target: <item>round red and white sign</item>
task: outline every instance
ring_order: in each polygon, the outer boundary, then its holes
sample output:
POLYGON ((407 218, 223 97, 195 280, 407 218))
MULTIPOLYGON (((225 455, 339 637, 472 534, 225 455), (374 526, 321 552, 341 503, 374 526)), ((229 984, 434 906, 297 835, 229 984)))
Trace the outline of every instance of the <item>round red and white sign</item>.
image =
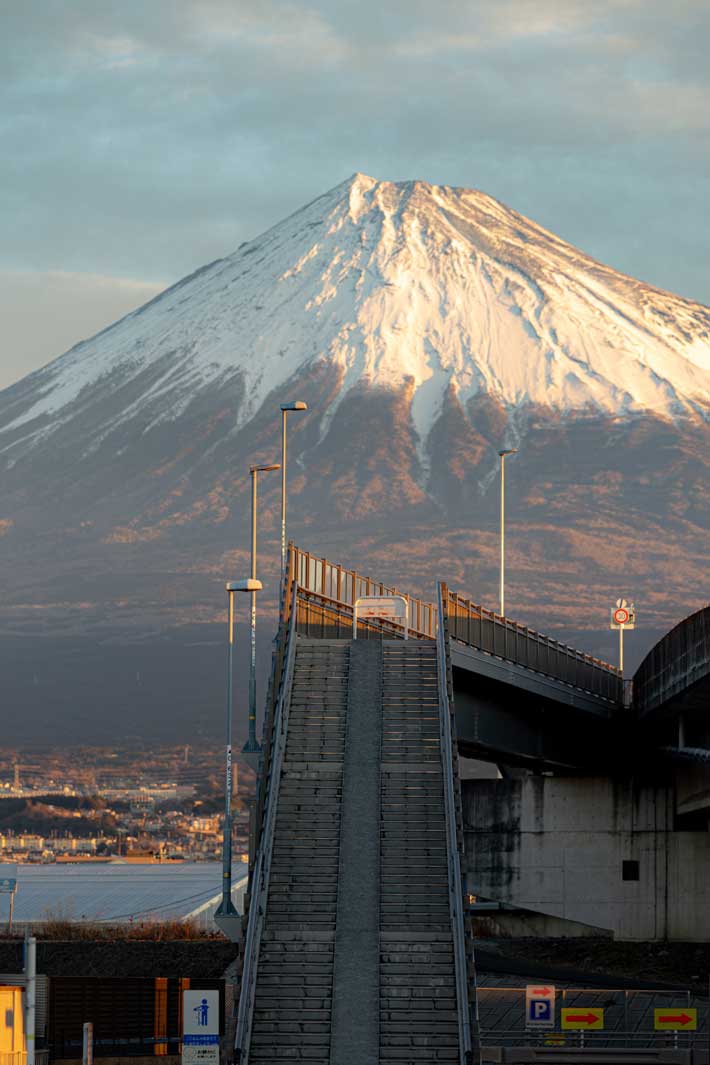
POLYGON ((613 617, 615 624, 622 625, 627 624, 630 618, 630 613, 628 609, 622 607, 614 610, 613 617))

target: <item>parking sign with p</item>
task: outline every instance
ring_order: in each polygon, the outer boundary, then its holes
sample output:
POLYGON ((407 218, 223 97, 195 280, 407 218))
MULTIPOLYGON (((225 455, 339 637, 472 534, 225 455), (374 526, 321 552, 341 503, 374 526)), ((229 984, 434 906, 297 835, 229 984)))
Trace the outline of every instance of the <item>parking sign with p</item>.
POLYGON ((526 1029, 551 1029, 555 1027, 555 987, 547 984, 535 984, 526 986, 525 1013, 526 1029))

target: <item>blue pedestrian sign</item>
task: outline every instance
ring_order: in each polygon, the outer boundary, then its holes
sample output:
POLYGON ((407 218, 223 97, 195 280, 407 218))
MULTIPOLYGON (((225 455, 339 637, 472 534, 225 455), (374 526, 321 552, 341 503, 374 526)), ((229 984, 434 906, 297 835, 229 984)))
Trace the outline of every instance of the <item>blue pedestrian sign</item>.
POLYGON ((220 1035, 219 991, 215 990, 194 990, 183 991, 182 1065, 219 1065, 220 1035))
POLYGON ((543 983, 527 985, 525 1003, 525 1025, 527 1029, 551 1029, 555 1027, 555 998, 556 990, 554 986, 543 983))

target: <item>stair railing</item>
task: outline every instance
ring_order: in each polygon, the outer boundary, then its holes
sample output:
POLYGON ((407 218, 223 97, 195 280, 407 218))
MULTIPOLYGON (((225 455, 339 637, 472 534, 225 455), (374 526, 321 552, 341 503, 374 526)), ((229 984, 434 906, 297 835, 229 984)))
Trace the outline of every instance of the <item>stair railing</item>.
POLYGON ((253 871, 251 901, 245 938, 239 1002, 237 1013, 235 1037, 235 1062, 239 1065, 246 1065, 253 1014, 259 952, 265 919, 279 786, 287 736, 289 707, 294 668, 296 640, 296 601, 298 585, 293 581, 291 608, 281 684, 275 710, 273 728, 274 740, 267 779, 263 781, 264 807, 264 819, 253 871))
MULTIPOLYGON (((448 647, 448 621, 445 606, 448 596, 447 587, 440 582, 438 586, 438 607, 437 648, 439 715, 446 826, 449 899, 453 938, 461 1065, 480 1065, 480 1043, 477 1018, 472 1019, 472 1012, 466 949, 466 933, 463 908, 463 886, 457 824, 457 807, 460 806, 454 784, 455 763, 453 716, 449 694, 450 666, 448 647)), ((476 1000, 474 987, 474 1014, 476 1000)))

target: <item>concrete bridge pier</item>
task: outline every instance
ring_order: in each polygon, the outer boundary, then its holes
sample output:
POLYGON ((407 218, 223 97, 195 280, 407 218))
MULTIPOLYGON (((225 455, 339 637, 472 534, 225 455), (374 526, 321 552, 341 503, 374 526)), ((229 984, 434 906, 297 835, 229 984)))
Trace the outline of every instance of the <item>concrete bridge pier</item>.
POLYGON ((705 821, 699 830, 696 820, 678 816, 676 785, 671 771, 662 783, 643 783, 635 779, 615 780, 610 777, 563 777, 527 774, 514 779, 465 781, 462 794, 465 832, 465 869, 468 887, 477 897, 502 903, 506 908, 486 918, 504 934, 551 936, 605 934, 624 940, 710 940, 710 835, 705 821))

